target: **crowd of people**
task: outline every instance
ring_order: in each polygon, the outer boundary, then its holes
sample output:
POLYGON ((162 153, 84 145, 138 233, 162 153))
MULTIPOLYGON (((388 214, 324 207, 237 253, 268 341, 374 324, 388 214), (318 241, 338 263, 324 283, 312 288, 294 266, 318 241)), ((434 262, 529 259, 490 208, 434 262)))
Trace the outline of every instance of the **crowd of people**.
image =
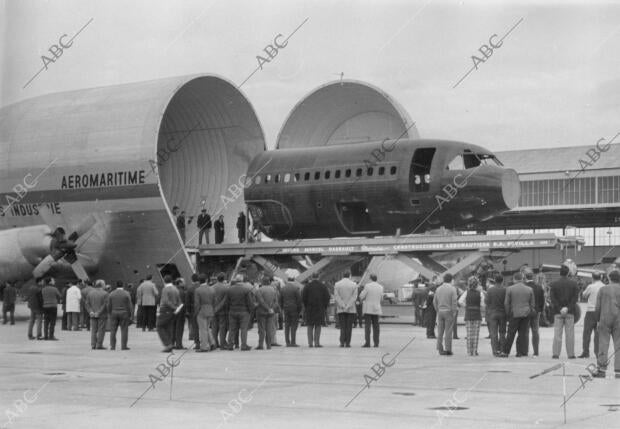
MULTIPOLYGON (((248 342, 248 332, 255 324, 258 328, 257 351, 278 346, 277 331, 283 328, 286 347, 299 347, 296 334, 300 323, 306 326, 308 347, 321 347, 321 328, 328 324, 328 306, 334 301, 340 347, 351 347, 353 325, 362 326, 361 312, 365 329, 362 347, 379 347, 381 307, 384 289, 373 273, 365 286, 358 285, 347 271, 333 287, 333 292, 314 274, 304 286, 292 276, 285 281, 264 274, 252 283, 242 271, 227 282, 224 272, 209 279, 205 274, 194 274, 188 286, 182 278, 164 277, 164 286, 159 290, 150 275, 136 286, 119 282, 110 287, 102 280, 70 283, 60 292, 52 277, 40 278, 24 293, 30 312, 27 335, 30 340, 57 340, 55 328, 59 305, 63 307, 62 330, 91 330, 91 349, 103 350, 106 331, 110 332, 109 348, 115 351, 118 328, 121 332, 121 350, 128 350, 128 327, 135 322, 141 330, 157 331, 165 352, 184 348, 183 340, 186 322, 189 330, 188 337, 197 353, 217 350, 252 350, 248 342)), ((576 359, 574 325, 580 314, 578 303, 580 291, 567 266, 561 265, 559 279, 544 287, 528 267, 516 272, 509 283, 500 273, 484 276, 474 274, 468 277, 465 291, 460 290, 451 274, 445 274, 441 282, 437 277, 427 284, 422 281, 416 282, 413 294, 416 322, 426 328, 427 338, 436 340, 439 355, 452 356, 452 339, 458 339, 457 326, 458 307, 464 308, 468 356, 477 356, 482 317, 486 318, 492 356, 500 358, 509 357, 514 342, 516 358, 529 355, 530 332, 534 358, 540 354, 539 321, 548 301, 553 315, 554 338, 551 353, 553 359, 559 359, 564 342, 568 359, 576 359)), ((604 277, 594 272, 593 281, 581 294, 587 301, 580 358, 590 358, 590 344, 593 333, 593 351, 598 363, 597 377, 605 377, 610 339, 614 342, 614 350, 620 347, 620 271, 612 270, 604 277)), ((17 290, 10 284, 3 289, 3 323, 13 323, 17 290)), ((615 373, 620 379, 620 353, 615 353, 615 373)))
MULTIPOLYGON (((515 357, 527 357, 529 353, 530 335, 534 358, 539 356, 539 331, 541 318, 548 301, 553 320, 554 335, 551 353, 552 359, 560 359, 563 341, 568 359, 576 359, 574 326, 581 313, 578 304, 580 292, 577 282, 571 278, 569 266, 561 265, 560 278, 549 285, 547 290, 536 278, 533 271, 527 267, 515 273, 509 286, 501 273, 486 277, 481 281, 480 276, 475 274, 468 277, 465 292, 456 286, 452 274, 444 274, 442 281, 435 277, 428 285, 416 281, 412 297, 418 323, 426 327, 427 338, 436 339, 439 355, 452 356, 452 339, 458 339, 456 319, 459 307, 463 307, 467 339, 467 351, 469 356, 478 356, 479 334, 483 313, 486 319, 492 354, 496 357, 504 358, 509 356, 516 337, 515 357)), ((603 283, 603 276, 599 273, 592 273, 593 282, 581 293, 587 301, 580 358, 589 358, 591 337, 594 332, 593 349, 598 365, 597 377, 604 377, 608 362, 608 353, 611 337, 614 343, 614 350, 620 349, 620 271, 612 269, 606 277, 607 284, 603 283)), ((616 378, 620 378, 620 353, 614 353, 616 378)))
MULTIPOLYGON (((256 324, 258 333, 257 351, 280 345, 277 339, 278 328, 283 329, 286 347, 298 347, 297 330, 300 324, 305 325, 307 330, 307 343, 309 347, 321 347, 321 328, 329 323, 328 310, 332 296, 327 285, 315 275, 303 286, 290 276, 285 282, 265 274, 253 283, 249 281, 244 273, 238 273, 228 283, 223 272, 210 279, 204 274, 193 274, 189 285, 181 278, 174 279, 168 275, 164 276, 164 286, 159 290, 150 275, 136 286, 119 282, 111 286, 102 280, 70 283, 60 291, 52 277, 39 278, 24 293, 30 312, 27 335, 29 339, 57 341, 56 330, 58 307, 62 308, 62 329, 70 331, 90 330, 92 350, 106 350, 104 344, 106 332, 110 332, 109 348, 115 351, 117 335, 120 328, 121 350, 128 350, 129 326, 134 323, 143 331, 157 331, 166 353, 174 349, 185 349, 183 341, 186 323, 189 332, 188 337, 197 353, 216 350, 251 350, 248 340, 248 331, 256 324)), ((366 326, 364 347, 370 347, 371 339, 375 347, 379 347, 379 320, 383 290, 374 274, 369 277, 371 281, 361 288, 351 280, 348 271, 334 287, 337 316, 336 325, 341 330, 340 347, 350 347, 353 324, 362 323, 357 314, 361 307, 366 326)), ((16 288, 8 285, 4 292, 7 307, 16 288)))

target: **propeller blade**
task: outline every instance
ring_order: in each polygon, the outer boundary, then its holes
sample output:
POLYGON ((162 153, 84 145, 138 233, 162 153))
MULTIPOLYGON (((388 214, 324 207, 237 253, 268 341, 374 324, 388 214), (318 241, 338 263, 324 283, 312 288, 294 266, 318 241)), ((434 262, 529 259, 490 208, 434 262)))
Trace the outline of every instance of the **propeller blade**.
POLYGON ((95 235, 96 231, 94 228, 89 229, 86 234, 82 235, 75 241, 76 247, 76 252, 80 250, 83 245, 94 235, 95 235))
POLYGON ((35 268, 33 271, 33 277, 37 278, 40 277, 44 276, 52 267, 56 261, 54 259, 51 255, 47 255, 35 268))
POLYGON ((76 275, 79 279, 85 281, 90 279, 81 263, 78 261, 76 261, 71 264, 72 269, 76 275))
POLYGON ((74 232, 79 237, 88 232, 97 222, 97 220, 93 214, 91 214, 85 218, 80 224, 74 232))

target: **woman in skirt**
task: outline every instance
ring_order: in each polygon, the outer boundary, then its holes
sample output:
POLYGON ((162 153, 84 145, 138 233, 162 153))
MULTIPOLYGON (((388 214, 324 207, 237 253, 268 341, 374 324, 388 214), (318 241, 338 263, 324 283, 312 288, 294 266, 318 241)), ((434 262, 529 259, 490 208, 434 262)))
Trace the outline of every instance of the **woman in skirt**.
POLYGON ((469 356, 478 356, 478 350, 479 334, 482 317, 482 311, 484 307, 484 301, 483 292, 477 277, 471 276, 468 280, 468 286, 467 291, 463 294, 459 300, 459 304, 465 307, 465 320, 467 336, 467 351, 469 356))

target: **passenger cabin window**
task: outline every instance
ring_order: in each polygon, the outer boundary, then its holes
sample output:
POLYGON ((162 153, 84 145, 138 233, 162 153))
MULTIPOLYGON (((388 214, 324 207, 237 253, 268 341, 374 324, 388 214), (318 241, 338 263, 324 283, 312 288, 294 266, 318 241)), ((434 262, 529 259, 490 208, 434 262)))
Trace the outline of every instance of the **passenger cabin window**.
POLYGON ((428 192, 430 188, 431 174, 431 168, 432 162, 436 149, 434 148, 420 148, 415 150, 411 163, 409 175, 409 188, 410 192, 428 192))
POLYGON ((379 175, 384 175, 385 173, 385 167, 381 166, 383 167, 379 167, 378 172, 379 175))
POLYGON ((362 168, 358 168, 356 171, 356 175, 357 177, 361 177, 362 175, 362 170, 363 172, 362 168))
POLYGON ((256 176, 254 181, 256 185, 259 185, 261 182, 261 177, 262 176, 258 175, 256 176))
POLYGON ((279 183, 281 180, 281 173, 280 175, 279 173, 274 176, 274 181, 275 183, 279 183))
POLYGON ((309 181, 310 179, 310 172, 306 172, 304 175, 304 181, 309 181))
POLYGON ((347 177, 347 178, 351 177, 352 170, 350 169, 346 169, 345 173, 345 177, 347 177))
POLYGON ((325 170, 324 177, 325 179, 329 179, 331 174, 331 173, 328 169, 326 172, 325 170))
POLYGON ((341 170, 336 170, 335 173, 335 179, 339 179, 341 176, 341 170))
POLYGON ((318 171, 316 172, 315 172, 314 176, 314 180, 319 180, 320 178, 320 172, 318 171))
POLYGON ((372 176, 374 171, 375 170, 371 167, 370 166, 367 170, 367 174, 368 176, 372 176))
POLYGON ((294 173, 294 180, 292 181, 296 182, 299 182, 300 180, 300 173, 294 173))
POLYGON ((284 183, 289 183, 290 181, 291 176, 290 173, 286 173, 284 176, 284 183))
POLYGON ((269 184, 271 181, 272 175, 270 174, 266 174, 265 179, 265 184, 269 184))
POLYGON ((396 166, 392 166, 390 169, 390 173, 391 175, 395 175, 397 171, 397 167, 396 166))

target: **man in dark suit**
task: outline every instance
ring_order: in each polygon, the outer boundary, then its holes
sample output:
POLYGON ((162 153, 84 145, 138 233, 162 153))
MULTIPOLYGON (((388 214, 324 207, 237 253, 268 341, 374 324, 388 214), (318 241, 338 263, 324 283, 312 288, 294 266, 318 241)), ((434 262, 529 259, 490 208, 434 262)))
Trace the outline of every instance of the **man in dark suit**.
MULTIPOLYGON (((85 282, 81 282, 79 286, 81 289, 81 297, 82 295, 81 304, 82 309, 81 316, 81 327, 90 330, 90 317, 88 312, 85 306, 86 299, 88 295, 93 289, 92 283, 89 279, 85 282)), ((132 302, 136 302, 133 300, 132 298, 132 302)))
POLYGON ((210 215, 207 212, 205 208, 203 208, 197 218, 197 226, 199 230, 198 244, 200 245, 202 244, 203 236, 206 238, 206 244, 209 244, 209 236, 212 223, 210 215))
POLYGON ((225 282, 226 277, 224 273, 220 272, 217 276, 217 282, 213 285, 214 295, 214 316, 212 322, 212 332, 215 343, 215 346, 221 349, 227 349, 228 345, 226 339, 228 331, 229 313, 227 300, 228 286, 225 282))
POLYGON ((186 315, 186 309, 185 304, 187 300, 187 291, 186 287, 185 282, 182 278, 176 279, 176 286, 179 293, 180 300, 183 305, 177 312, 174 319, 174 349, 182 350, 186 348, 183 345, 183 337, 186 315))
POLYGON ((42 287, 44 282, 44 278, 38 278, 33 286, 30 287, 27 298, 29 308, 31 312, 28 327, 28 337, 30 340, 34 340, 33 332, 33 328, 36 322, 36 328, 37 334, 36 339, 39 340, 43 339, 42 334, 42 322, 43 314, 42 287))
POLYGON ((106 306, 110 320, 110 349, 115 351, 116 345, 116 336, 119 325, 121 332, 121 350, 129 350, 128 345, 128 328, 133 309, 133 306, 129 292, 123 289, 123 283, 118 281, 115 288, 107 297, 107 302, 106 306))
POLYGON ((179 215, 177 216, 176 221, 177 228, 184 244, 186 241, 186 226, 185 211, 181 211, 179 215))
POLYGON ((62 297, 56 286, 53 278, 50 277, 46 279, 45 284, 41 292, 43 300, 44 328, 44 340, 58 340, 54 335, 55 327, 57 316, 57 308, 62 297))
POLYGON ((507 322, 505 306, 506 289, 503 284, 503 277, 498 273, 493 280, 493 285, 488 290, 485 298, 486 312, 486 318, 490 333, 492 352, 495 357, 506 357, 505 351, 506 335, 506 326, 507 322))
POLYGON ((229 310, 229 325, 228 350, 233 350, 235 339, 240 331, 240 351, 247 351, 252 349, 247 344, 247 334, 250 318, 250 313, 254 306, 254 299, 251 287, 248 283, 244 282, 244 275, 240 273, 236 275, 227 291, 226 300, 229 310))
POLYGON ((289 276, 287 282, 280 292, 280 307, 284 313, 284 317, 285 339, 287 347, 299 347, 296 343, 296 331, 298 326, 299 316, 302 310, 301 287, 299 284, 294 281, 294 277, 289 276))
POLYGON ((530 319, 530 325, 532 337, 533 356, 539 356, 539 327, 540 315, 544 309, 545 300, 544 291, 541 285, 537 284, 534 280, 534 274, 532 270, 527 267, 524 271, 525 280, 526 280, 525 284, 533 290, 535 302, 535 307, 530 319))
POLYGON ((213 223, 215 239, 215 244, 219 244, 223 243, 225 232, 225 228, 224 219, 223 215, 220 215, 218 219, 213 223))
POLYGON ((314 273, 311 282, 304 287, 302 295, 302 301, 304 305, 308 340, 309 347, 323 347, 320 343, 321 328, 325 321, 326 310, 330 301, 330 294, 325 284, 318 279, 318 274, 314 273))
POLYGON ((178 290, 172 282, 172 277, 169 275, 164 275, 164 286, 161 292, 160 310, 156 325, 158 333, 164 347, 163 352, 168 353, 174 348, 175 334, 174 328, 176 316, 180 310, 182 303, 178 290))
POLYGON ((560 279, 554 282, 550 286, 550 297, 552 309, 554 316, 554 334, 552 358, 558 359, 561 352, 562 344, 562 335, 564 329, 566 336, 566 346, 568 358, 571 359, 575 358, 574 347, 574 335, 575 309, 578 300, 579 290, 576 282, 568 278, 569 270, 568 266, 562 265, 560 268, 560 279))
POLYGON ((85 302, 85 307, 90 317, 91 337, 91 345, 92 349, 104 350, 106 348, 103 345, 106 329, 108 311, 107 310, 107 298, 108 294, 104 291, 105 282, 102 280, 96 280, 94 288, 91 288, 91 290, 86 297, 85 302))
POLYGON ((437 315, 435 308, 433 304, 436 285, 433 284, 429 285, 429 289, 424 302, 422 305, 424 325, 426 329, 426 333, 427 339, 436 339, 435 330, 437 315))
POLYGON ((424 326, 423 319, 423 311, 422 309, 428 295, 428 289, 425 284, 419 278, 413 281, 412 302, 414 307, 415 321, 415 326, 424 326))
POLYGON ((359 325, 360 329, 363 325, 363 304, 361 300, 360 301, 359 296, 363 290, 364 286, 363 285, 359 285, 357 291, 357 295, 358 297, 355 304, 356 310, 356 315, 354 318, 353 323, 353 327, 358 327, 359 325))
POLYGON ((533 290, 522 282, 523 278, 522 274, 519 272, 514 275, 515 284, 507 288, 505 300, 505 310, 509 321, 508 330, 508 337, 506 342, 505 353, 509 355, 515 336, 518 331, 518 336, 516 346, 516 357, 524 357, 528 355, 529 338, 529 324, 531 315, 535 310, 535 300, 533 290))
POLYGON ((236 227, 238 231, 238 238, 240 243, 241 243, 245 242, 246 236, 246 217, 244 213, 245 212, 239 212, 239 214, 238 218, 236 222, 236 227))
MULTIPOLYGON (((457 308, 454 312, 453 317, 454 320, 452 334, 453 335, 453 339, 460 339, 458 335, 458 306, 457 308)), ((452 285, 455 289, 457 294, 457 303, 460 298, 464 292, 463 292, 459 286, 456 283, 452 285)))
POLYGON ((258 346, 255 348, 262 351, 263 347, 263 343, 265 343, 266 348, 270 349, 273 342, 273 335, 275 331, 274 319, 275 311, 277 304, 277 294, 276 290, 271 284, 271 279, 268 277, 263 277, 260 288, 255 292, 256 302, 257 302, 256 313, 258 328, 258 346))
MULTIPOLYGON (((196 351, 199 347, 199 333, 196 315, 197 311, 195 308, 195 291, 200 285, 199 276, 196 272, 192 276, 192 282, 187 289, 187 292, 185 298, 185 310, 188 320, 189 340, 194 342, 194 348, 196 351)), ((206 277, 205 282, 206 284, 206 277)))
POLYGON ((7 314, 9 314, 10 322, 11 326, 15 324, 14 314, 15 310, 15 305, 17 294, 17 290, 11 283, 7 283, 5 288, 3 292, 3 305, 2 309, 3 315, 3 324, 6 324, 8 321, 7 314))

